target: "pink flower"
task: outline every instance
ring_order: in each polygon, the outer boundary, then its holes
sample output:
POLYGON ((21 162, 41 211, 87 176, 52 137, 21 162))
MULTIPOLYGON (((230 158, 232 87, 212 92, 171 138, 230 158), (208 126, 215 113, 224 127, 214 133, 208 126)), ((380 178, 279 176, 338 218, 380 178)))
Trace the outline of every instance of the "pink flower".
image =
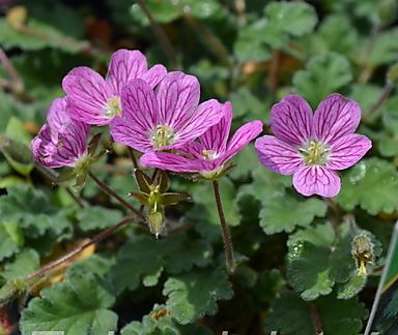
POLYGON ((359 124, 361 116, 360 106, 356 102, 338 94, 332 94, 322 101, 314 114, 306 101, 300 96, 287 96, 280 102, 273 106, 271 113, 271 128, 275 136, 266 135, 258 139, 255 144, 261 163, 273 171, 285 175, 293 175, 293 185, 298 192, 306 196, 316 194, 326 197, 334 197, 339 193, 341 185, 340 179, 336 171, 346 169, 358 162, 372 146, 370 141, 366 136, 354 134, 359 124))
POLYGON ((142 152, 159 151, 179 148, 203 134, 209 128, 220 121, 223 115, 219 104, 214 99, 206 101, 198 105, 200 94, 199 83, 195 77, 181 72, 170 72, 162 81, 155 92, 148 83, 140 79, 132 80, 122 91, 122 101, 123 115, 112 122, 111 127, 111 134, 115 141, 133 148, 138 151, 142 152))
POLYGON ((66 111, 66 102, 64 98, 56 98, 50 106, 47 118, 47 123, 43 125, 38 135, 32 140, 31 145, 33 155, 35 160, 44 166, 51 168, 59 168, 65 166, 74 167, 87 153, 87 140, 89 129, 87 125, 78 121, 72 120, 66 111))
POLYGON ((71 70, 65 77, 62 84, 64 90, 67 95, 67 109, 73 119, 94 125, 107 125, 117 116, 122 115, 121 98, 121 91, 126 84, 133 79, 140 78, 148 83, 149 86, 153 88, 159 83, 166 74, 166 69, 161 65, 156 65, 148 70, 145 56, 139 51, 133 51, 122 49, 115 52, 112 56, 107 75, 105 79, 98 73, 87 67, 78 67, 71 70))
POLYGON ((186 145, 175 153, 155 152, 147 153, 142 156, 140 161, 144 166, 157 168, 180 173, 198 173, 207 178, 213 178, 218 176, 226 166, 227 162, 241 150, 252 140, 262 132, 262 121, 252 121, 247 123, 238 129, 228 142, 232 118, 232 106, 230 102, 224 104, 216 103, 223 111, 224 116, 219 123, 213 126, 206 132, 195 142, 186 145))

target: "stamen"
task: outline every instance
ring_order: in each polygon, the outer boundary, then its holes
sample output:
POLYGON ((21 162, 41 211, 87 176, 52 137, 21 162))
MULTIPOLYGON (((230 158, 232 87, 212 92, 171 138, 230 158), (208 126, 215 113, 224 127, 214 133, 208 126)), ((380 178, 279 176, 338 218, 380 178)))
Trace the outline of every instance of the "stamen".
POLYGON ((167 125, 157 125, 155 130, 153 132, 151 138, 154 148, 159 149, 163 147, 171 145, 175 142, 176 136, 172 128, 167 125))
POLYGON ((105 106, 105 116, 112 118, 121 114, 122 112, 121 104, 121 100, 119 96, 113 96, 107 100, 107 102, 105 106))
POLYGON ((321 142, 314 140, 310 140, 307 146, 299 149, 303 157, 304 161, 306 165, 322 165, 326 164, 328 158, 329 150, 328 146, 321 142))
POLYGON ((218 157, 218 153, 214 150, 203 150, 202 152, 202 156, 203 156, 205 160, 213 160, 217 158, 218 157))

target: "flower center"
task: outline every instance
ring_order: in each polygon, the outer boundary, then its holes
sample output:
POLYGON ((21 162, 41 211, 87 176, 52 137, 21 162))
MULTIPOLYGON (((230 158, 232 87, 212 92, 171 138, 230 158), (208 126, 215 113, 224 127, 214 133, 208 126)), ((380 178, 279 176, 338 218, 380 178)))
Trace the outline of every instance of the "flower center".
POLYGON ((109 118, 112 118, 121 114, 122 110, 121 105, 121 100, 119 96, 113 96, 107 100, 105 107, 105 116, 109 118))
POLYGON ((314 140, 310 140, 307 145, 306 147, 302 148, 299 149, 303 157, 304 161, 306 165, 323 165, 327 162, 329 151, 329 150, 328 146, 318 141, 314 140))
POLYGON ((206 149, 202 151, 202 155, 205 160, 213 160, 217 158, 218 157, 218 153, 214 150, 206 150, 206 149))
POLYGON ((176 135, 173 130, 172 128, 167 125, 157 125, 155 130, 152 132, 152 136, 151 137, 154 148, 159 149, 166 146, 172 145, 175 141, 176 135))

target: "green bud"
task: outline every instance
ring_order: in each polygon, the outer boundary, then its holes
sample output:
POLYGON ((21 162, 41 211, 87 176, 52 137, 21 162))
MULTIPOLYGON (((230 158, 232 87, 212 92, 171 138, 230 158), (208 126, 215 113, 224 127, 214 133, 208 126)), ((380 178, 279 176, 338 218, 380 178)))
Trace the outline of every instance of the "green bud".
POLYGON ((155 235, 157 239, 161 233, 165 230, 164 218, 163 213, 162 213, 158 211, 156 212, 149 213, 147 217, 148 223, 151 233, 155 234, 155 235))
POLYGON ((358 275, 364 276, 368 276, 368 269, 369 265, 373 265, 375 262, 375 258, 374 245, 372 241, 370 236, 365 232, 361 232, 353 238, 352 243, 352 254, 356 264, 358 275))

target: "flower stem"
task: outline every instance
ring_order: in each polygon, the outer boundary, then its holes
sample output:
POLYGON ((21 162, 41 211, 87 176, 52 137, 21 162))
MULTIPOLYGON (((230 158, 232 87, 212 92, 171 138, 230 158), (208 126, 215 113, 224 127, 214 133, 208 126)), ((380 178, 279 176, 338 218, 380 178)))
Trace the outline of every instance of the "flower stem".
POLYGON ((126 201, 107 185, 96 177, 92 172, 89 172, 88 174, 102 191, 107 194, 111 197, 115 199, 123 206, 132 212, 139 218, 143 220, 145 220, 145 218, 142 213, 126 201))
POLYGON ((69 261, 78 254, 88 247, 101 241, 112 235, 115 231, 126 225, 131 222, 134 218, 128 216, 115 225, 104 230, 96 235, 95 236, 79 246, 75 248, 65 255, 44 266, 38 270, 28 275, 26 279, 29 280, 39 277, 41 277, 47 273, 47 272, 51 271, 60 265, 69 261))
POLYGON ((220 193, 218 181, 216 180, 212 181, 214 193, 221 226, 224 245, 226 264, 228 270, 231 274, 235 271, 236 265, 234 257, 234 253, 231 235, 229 228, 226 222, 220 193))
POLYGON ((177 67, 178 63, 177 62, 177 58, 176 53, 171 43, 169 38, 163 28, 157 23, 152 14, 148 8, 144 0, 137 0, 138 4, 148 19, 151 25, 153 31, 155 35, 158 40, 160 45, 168 59, 170 63, 173 67, 177 67))
POLYGON ((130 157, 134 167, 134 169, 139 169, 139 166, 133 149, 129 147, 128 149, 130 157))

